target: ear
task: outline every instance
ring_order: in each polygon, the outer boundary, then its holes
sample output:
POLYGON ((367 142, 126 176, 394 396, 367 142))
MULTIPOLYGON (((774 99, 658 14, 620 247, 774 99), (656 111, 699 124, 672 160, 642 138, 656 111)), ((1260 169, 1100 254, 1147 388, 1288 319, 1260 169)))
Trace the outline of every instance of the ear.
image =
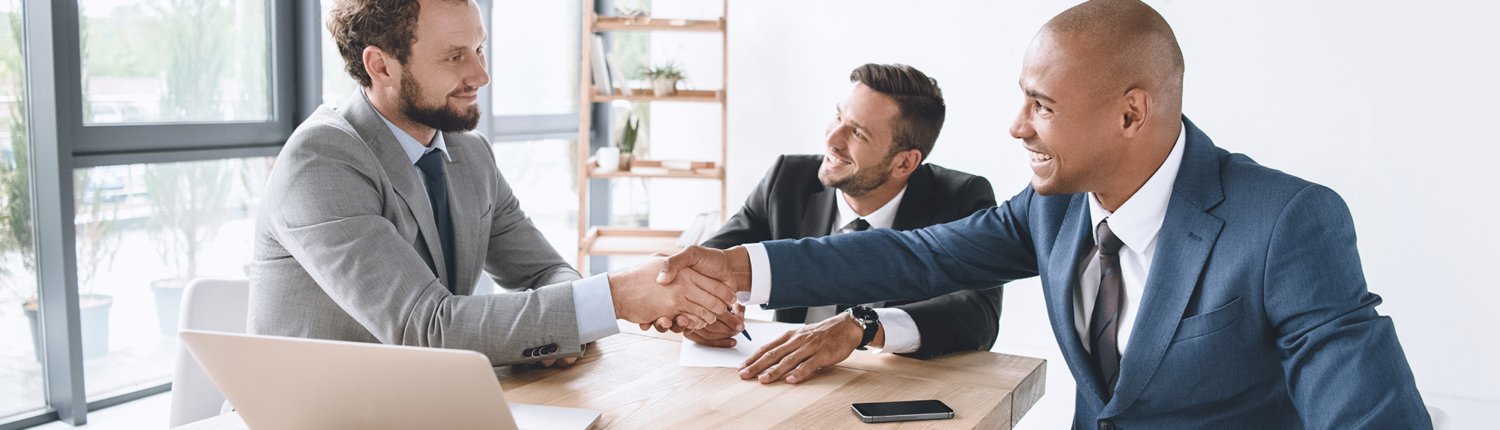
POLYGON ((371 78, 373 87, 392 87, 398 84, 400 73, 400 64, 377 46, 368 46, 361 52, 366 72, 371 78))
POLYGON ((1124 95, 1120 124, 1122 135, 1127 138, 1134 138, 1140 135, 1144 125, 1150 117, 1153 105, 1153 100, 1150 93, 1140 88, 1133 88, 1124 95))
POLYGON ((891 171, 890 175, 894 178, 903 179, 908 177, 921 165, 922 157, 920 150, 912 149, 896 154, 893 158, 891 171))

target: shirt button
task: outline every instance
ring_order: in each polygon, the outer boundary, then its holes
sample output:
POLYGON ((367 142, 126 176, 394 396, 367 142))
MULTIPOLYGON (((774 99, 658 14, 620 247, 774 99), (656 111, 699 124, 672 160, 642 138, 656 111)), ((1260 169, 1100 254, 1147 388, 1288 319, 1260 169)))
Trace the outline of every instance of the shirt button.
POLYGON ((1100 420, 1098 423, 1098 430, 1119 430, 1119 428, 1112 422, 1108 420, 1100 420))

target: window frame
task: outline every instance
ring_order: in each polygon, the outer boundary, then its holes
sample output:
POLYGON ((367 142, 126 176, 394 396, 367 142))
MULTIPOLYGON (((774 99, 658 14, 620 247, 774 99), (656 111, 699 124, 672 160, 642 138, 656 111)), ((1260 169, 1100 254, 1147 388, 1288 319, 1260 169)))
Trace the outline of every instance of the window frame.
POLYGON ((321 70, 318 60, 321 19, 317 1, 266 0, 268 121, 244 121, 84 125, 83 116, 80 19, 77 1, 22 0, 23 52, 30 152, 33 235, 37 258, 37 279, 46 407, 4 418, 0 430, 21 429, 57 420, 76 426, 86 424, 88 412, 171 390, 170 381, 89 400, 84 381, 74 224, 73 180, 75 169, 113 165, 194 161, 276 155, 297 125, 320 105, 321 70))

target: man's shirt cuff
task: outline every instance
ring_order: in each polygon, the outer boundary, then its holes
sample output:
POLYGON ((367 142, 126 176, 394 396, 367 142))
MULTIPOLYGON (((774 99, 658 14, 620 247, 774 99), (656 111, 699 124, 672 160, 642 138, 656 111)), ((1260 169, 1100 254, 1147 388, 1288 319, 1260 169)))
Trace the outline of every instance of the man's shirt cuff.
POLYGON ((768 255, 763 245, 757 243, 744 245, 748 253, 751 267, 751 292, 736 292, 737 300, 744 305, 763 305, 769 302, 771 291, 771 270, 768 255))
POLYGON ((885 333, 884 344, 882 348, 870 348, 878 353, 907 353, 916 352, 921 346, 920 333, 915 322, 907 312, 898 308, 878 308, 874 310, 879 318, 880 323, 885 333))
POLYGON ((573 282, 573 301, 575 316, 579 333, 580 344, 590 343, 619 332, 607 274, 600 274, 573 282))

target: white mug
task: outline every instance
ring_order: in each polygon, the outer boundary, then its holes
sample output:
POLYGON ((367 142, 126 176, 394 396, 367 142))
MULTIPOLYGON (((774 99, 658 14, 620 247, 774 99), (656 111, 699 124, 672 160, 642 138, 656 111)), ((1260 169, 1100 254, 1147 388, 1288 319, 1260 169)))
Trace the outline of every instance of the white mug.
POLYGON ((597 150, 595 158, 600 171, 609 172, 618 170, 620 162, 620 153, 619 148, 611 146, 606 147, 602 147, 597 150))

